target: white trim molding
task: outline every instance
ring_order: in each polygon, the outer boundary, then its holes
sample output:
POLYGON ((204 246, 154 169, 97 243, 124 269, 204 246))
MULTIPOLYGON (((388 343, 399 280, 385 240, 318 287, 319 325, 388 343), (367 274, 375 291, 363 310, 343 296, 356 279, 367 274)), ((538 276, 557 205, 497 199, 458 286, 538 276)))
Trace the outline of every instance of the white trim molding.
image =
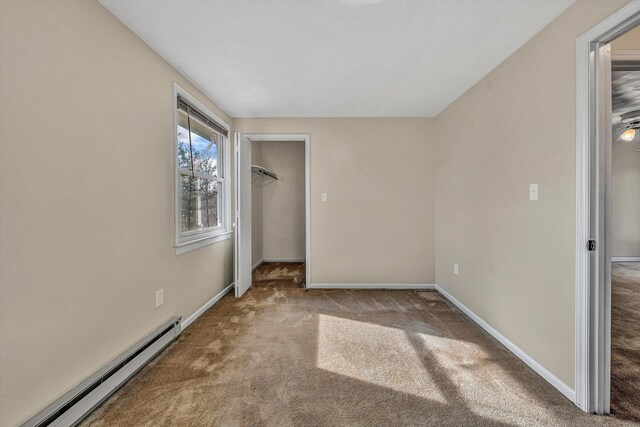
POLYGON ((185 244, 180 245, 175 247, 175 254, 180 255, 218 242, 230 239, 234 233, 231 231, 221 234, 217 235, 190 242, 185 244))
POLYGON ((375 289, 398 290, 436 290, 436 284, 403 284, 363 283, 346 283, 342 284, 334 283, 316 283, 305 286, 310 289, 375 289))
MULTIPOLYGON (((306 279, 305 283, 311 283, 311 177, 311 135, 307 133, 265 133, 235 132, 236 146, 235 152, 236 158, 236 176, 235 183, 236 209, 235 217, 236 221, 236 231, 237 231, 240 224, 240 216, 242 211, 239 172, 239 152, 240 144, 246 143, 246 141, 258 141, 262 142, 277 141, 292 141, 304 143, 305 147, 305 255, 305 259, 278 259, 263 259, 263 262, 306 262, 306 279)), ((238 262, 240 251, 240 234, 236 232, 235 259, 234 264, 234 274, 235 282, 239 284, 236 289, 236 296, 241 296, 242 288, 244 281, 241 274, 241 267, 238 262)))
POLYGON ((585 412, 609 413, 610 374, 608 360, 610 356, 610 303, 606 275, 610 259, 606 254, 610 249, 607 244, 607 218, 605 214, 608 194, 606 190, 606 152, 602 140, 603 129, 610 128, 610 122, 606 124, 605 112, 600 102, 603 98, 601 83, 607 70, 601 70, 601 48, 640 22, 640 0, 633 0, 576 40, 576 201, 575 328, 575 404, 585 412), (587 241, 595 239, 595 251, 587 251, 587 241))
POLYGON ((266 260, 262 259, 260 260, 252 266, 252 272, 265 262, 265 261, 266 260))
POLYGON ((181 327, 183 331, 185 329, 196 320, 205 312, 215 304, 223 297, 234 288, 234 283, 232 283, 227 286, 187 318, 181 322, 181 327))
POLYGON ((640 257, 630 256, 613 256, 612 258, 612 262, 640 262, 640 257))
POLYGON ((305 258, 264 258, 263 261, 265 263, 275 263, 279 262, 286 263, 297 263, 306 262, 305 258))
POLYGON ((435 284, 435 289, 443 296, 459 309, 472 320, 503 345, 517 357, 530 367, 534 371, 553 386, 568 399, 572 402, 575 402, 575 390, 569 386, 545 368, 515 344, 495 329, 485 321, 441 287, 435 284))

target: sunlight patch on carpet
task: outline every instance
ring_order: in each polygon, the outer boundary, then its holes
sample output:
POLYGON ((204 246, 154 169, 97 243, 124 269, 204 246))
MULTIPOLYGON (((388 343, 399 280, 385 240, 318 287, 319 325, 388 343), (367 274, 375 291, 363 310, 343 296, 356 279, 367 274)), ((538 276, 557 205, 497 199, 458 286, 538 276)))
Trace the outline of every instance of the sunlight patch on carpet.
POLYGON ((318 340, 317 367, 338 374, 383 387, 442 403, 447 402, 434 379, 427 369, 403 330, 343 318, 320 314, 318 320, 318 340))

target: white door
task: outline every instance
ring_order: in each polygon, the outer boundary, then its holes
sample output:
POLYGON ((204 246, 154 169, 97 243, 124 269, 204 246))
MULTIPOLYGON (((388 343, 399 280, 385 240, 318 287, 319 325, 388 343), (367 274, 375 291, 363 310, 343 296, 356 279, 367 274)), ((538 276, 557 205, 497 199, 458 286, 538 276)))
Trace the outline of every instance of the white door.
POLYGON ((239 133, 236 133, 236 212, 235 255, 235 291, 236 297, 242 296, 252 284, 251 258, 252 256, 251 223, 251 141, 239 133))

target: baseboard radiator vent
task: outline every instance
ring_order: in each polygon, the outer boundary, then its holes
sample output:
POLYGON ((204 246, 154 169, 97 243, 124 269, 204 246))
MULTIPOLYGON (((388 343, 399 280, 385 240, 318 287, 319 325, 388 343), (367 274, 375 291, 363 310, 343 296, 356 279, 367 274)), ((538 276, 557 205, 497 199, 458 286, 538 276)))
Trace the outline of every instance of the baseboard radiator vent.
POLYGON ((102 368, 33 417, 21 426, 26 427, 63 427, 74 426, 78 424, 107 398, 116 391, 178 336, 181 331, 181 317, 173 317, 164 323, 102 368))

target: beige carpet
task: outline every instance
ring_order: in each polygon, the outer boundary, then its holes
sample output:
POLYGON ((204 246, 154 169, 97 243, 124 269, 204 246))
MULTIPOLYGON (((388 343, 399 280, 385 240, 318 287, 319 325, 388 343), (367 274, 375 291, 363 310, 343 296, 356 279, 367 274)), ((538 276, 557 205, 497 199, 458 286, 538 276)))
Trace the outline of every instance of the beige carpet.
POLYGON ((262 266, 254 286, 241 300, 228 295, 185 331, 175 343, 88 418, 83 423, 88 426, 374 426, 578 426, 633 425, 613 418, 584 414, 558 392, 438 294, 432 291, 334 290, 305 290, 298 285, 305 273, 300 265, 262 266))
POLYGON ((611 391, 611 408, 616 417, 635 421, 640 424, 640 262, 626 262, 624 263, 612 263, 612 312, 611 391))

